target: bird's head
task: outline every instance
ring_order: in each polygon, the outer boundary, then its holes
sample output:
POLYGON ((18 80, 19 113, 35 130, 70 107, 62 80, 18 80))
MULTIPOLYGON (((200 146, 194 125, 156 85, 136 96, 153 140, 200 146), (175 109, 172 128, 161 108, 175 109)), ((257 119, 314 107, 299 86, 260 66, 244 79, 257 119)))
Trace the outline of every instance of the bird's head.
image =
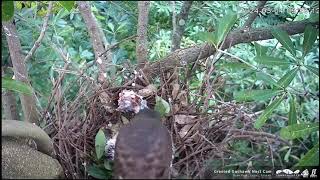
POLYGON ((123 112, 133 112, 137 114, 137 113, 141 111, 139 110, 148 109, 147 103, 146 100, 143 99, 142 96, 138 95, 138 94, 131 90, 124 90, 119 93, 118 106, 117 110, 123 112))

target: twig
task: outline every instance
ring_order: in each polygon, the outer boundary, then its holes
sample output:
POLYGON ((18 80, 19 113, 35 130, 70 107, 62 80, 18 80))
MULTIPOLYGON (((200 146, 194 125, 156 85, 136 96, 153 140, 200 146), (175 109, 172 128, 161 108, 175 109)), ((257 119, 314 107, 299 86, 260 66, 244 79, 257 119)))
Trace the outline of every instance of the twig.
POLYGON ((138 35, 133 35, 128 37, 124 39, 123 39, 120 41, 114 44, 109 46, 107 50, 106 50, 99 55, 99 57, 103 57, 101 56, 104 55, 106 53, 110 50, 115 48, 119 46, 118 45, 124 42, 125 41, 136 38, 137 36, 138 35))
POLYGON ((229 131, 233 133, 238 133, 242 135, 249 135, 255 137, 260 137, 258 136, 267 137, 271 139, 279 140, 284 143, 288 145, 289 146, 291 146, 290 143, 284 140, 278 136, 268 133, 264 132, 248 131, 246 131, 238 129, 222 129, 225 131, 229 131))
POLYGON ((48 26, 48 22, 50 14, 51 14, 52 7, 53 2, 50 1, 49 4, 47 11, 47 13, 45 17, 44 16, 44 20, 42 28, 40 34, 38 38, 34 44, 32 48, 28 53, 26 57, 24 58, 24 62, 27 62, 32 56, 38 47, 39 47, 42 40, 45 34, 45 32, 48 26))

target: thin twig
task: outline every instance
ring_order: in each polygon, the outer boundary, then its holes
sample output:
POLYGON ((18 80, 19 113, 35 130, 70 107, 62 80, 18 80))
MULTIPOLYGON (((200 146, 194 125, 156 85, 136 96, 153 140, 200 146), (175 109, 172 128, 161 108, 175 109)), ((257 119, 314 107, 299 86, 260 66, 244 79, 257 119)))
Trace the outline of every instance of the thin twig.
POLYGON ((45 17, 44 16, 44 20, 42 28, 40 34, 38 38, 34 44, 32 48, 28 53, 24 60, 24 62, 27 62, 32 56, 38 47, 39 47, 42 40, 45 34, 46 28, 47 30, 49 17, 50 16, 53 5, 53 2, 50 1, 49 4, 47 11, 47 13, 45 17))

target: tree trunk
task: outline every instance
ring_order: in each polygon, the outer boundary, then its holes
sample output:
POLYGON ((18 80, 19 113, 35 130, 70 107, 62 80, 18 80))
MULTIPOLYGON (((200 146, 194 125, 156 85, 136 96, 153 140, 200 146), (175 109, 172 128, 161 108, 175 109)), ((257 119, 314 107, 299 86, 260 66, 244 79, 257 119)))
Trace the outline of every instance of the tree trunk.
POLYGON ((10 120, 19 120, 19 117, 17 112, 16 101, 14 95, 11 91, 5 90, 3 90, 2 93, 2 105, 4 112, 5 119, 10 120))
MULTIPOLYGON (((6 37, 10 54, 11 60, 13 65, 13 69, 15 78, 16 79, 25 83, 26 83, 31 86, 29 80, 28 75, 25 64, 23 55, 21 53, 21 46, 20 42, 15 25, 10 21, 8 22, 2 22, 3 27, 6 37)), ((21 102, 22 107, 24 116, 24 120, 28 122, 39 124, 39 120, 37 111, 36 107, 36 103, 34 95, 28 95, 20 93, 19 95, 21 102)))
POLYGON ((138 12, 139 10, 138 20, 137 35, 138 35, 137 39, 136 50, 136 54, 138 66, 140 68, 144 66, 148 59, 148 38, 147 33, 148 19, 148 15, 150 2, 148 1, 138 1, 138 12))

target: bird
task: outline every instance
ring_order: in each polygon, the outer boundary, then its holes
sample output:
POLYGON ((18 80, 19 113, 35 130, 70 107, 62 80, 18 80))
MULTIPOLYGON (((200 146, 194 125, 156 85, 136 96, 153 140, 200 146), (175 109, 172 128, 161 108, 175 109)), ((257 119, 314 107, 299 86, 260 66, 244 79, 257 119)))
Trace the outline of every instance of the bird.
POLYGON ((156 111, 148 108, 144 108, 138 112, 130 122, 122 127, 120 129, 116 138, 114 160, 114 178, 121 179, 169 179, 170 175, 170 168, 172 164, 172 155, 173 153, 171 136, 168 130, 161 122, 160 114, 156 111))

